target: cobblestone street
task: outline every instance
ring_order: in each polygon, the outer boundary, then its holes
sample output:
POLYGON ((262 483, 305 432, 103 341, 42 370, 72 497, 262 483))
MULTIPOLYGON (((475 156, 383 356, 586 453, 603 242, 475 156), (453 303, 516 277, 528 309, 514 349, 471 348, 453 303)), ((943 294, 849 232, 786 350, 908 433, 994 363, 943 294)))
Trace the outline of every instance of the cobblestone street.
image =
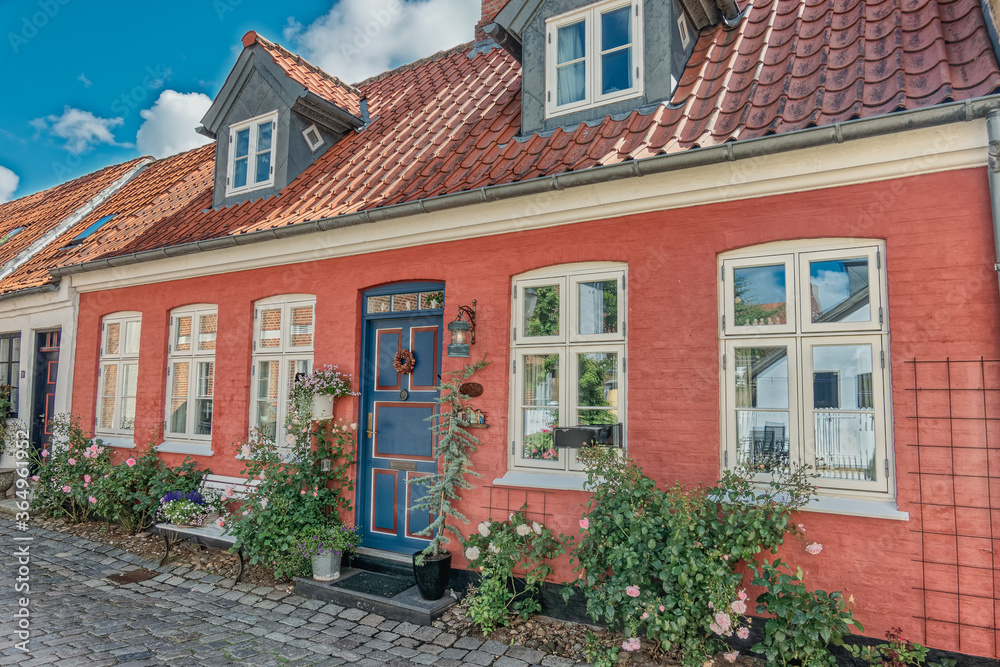
POLYGON ((57 665, 61 667, 120 665, 337 665, 351 663, 359 667, 408 666, 469 667, 573 667, 573 661, 521 646, 511 646, 474 637, 457 637, 433 627, 394 622, 377 615, 288 594, 284 588, 256 587, 168 564, 164 567, 109 546, 38 527, 21 534, 9 519, 0 519, 0 553, 3 582, 0 586, 0 665, 57 665), (25 594, 14 591, 18 565, 15 550, 27 543, 30 553, 30 641, 28 654, 17 648, 17 600, 25 594), (141 568, 160 571, 157 578, 119 586, 105 577, 141 568), (15 536, 31 535, 31 542, 14 542, 15 536))

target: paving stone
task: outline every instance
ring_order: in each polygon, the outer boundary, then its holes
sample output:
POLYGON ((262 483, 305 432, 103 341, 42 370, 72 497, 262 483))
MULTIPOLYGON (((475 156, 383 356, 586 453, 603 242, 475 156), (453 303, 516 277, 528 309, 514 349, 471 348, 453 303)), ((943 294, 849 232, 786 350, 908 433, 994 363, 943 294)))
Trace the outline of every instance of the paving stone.
POLYGON ((327 625, 334 622, 336 619, 334 617, 322 612, 315 614, 308 619, 312 623, 317 623, 327 625))
POLYGON ((375 614, 369 614, 360 620, 359 624, 371 627, 375 627, 386 620, 385 617, 375 614))
POLYGON ((411 648, 400 647, 398 646, 394 646, 387 651, 390 653, 399 656, 403 658, 411 658, 421 654, 419 652, 411 648))
POLYGON ((433 664, 439 660, 439 656, 423 653, 419 653, 416 656, 409 658, 411 662, 424 665, 429 665, 433 664))
POLYGON ((441 659, 449 659, 462 660, 470 652, 462 649, 453 648, 449 648, 440 654, 441 659))
POLYGON ((525 661, 505 656, 496 659, 494 663, 494 667, 528 667, 529 663, 525 661))
POLYGON ((504 655, 510 646, 506 644, 492 640, 487 640, 483 645, 479 647, 480 651, 486 652, 497 656, 504 655))
POLYGON ((465 662, 470 663, 484 667, 491 664, 496 659, 494 655, 480 651, 471 651, 464 658, 465 662))
POLYGON ((374 637, 379 631, 375 627, 356 625, 352 631, 357 634, 367 637, 374 637))
POLYGON ((414 633, 421 629, 422 626, 417 625, 407 622, 401 622, 392 630, 403 637, 413 637, 414 633))
MULTIPOLYGON (((433 643, 446 647, 450 646, 457 640, 457 636, 453 634, 449 633, 440 633, 433 639, 433 643)), ((415 635, 415 638, 421 638, 415 635)))
POLYGON ((507 650, 506 655, 508 657, 522 660, 530 664, 538 664, 547 655, 543 652, 516 644, 512 646, 507 650))
POLYGON ((455 647, 460 649, 473 650, 478 649, 483 643, 483 641, 470 636, 466 636, 458 639, 454 644, 455 647))
POLYGON ((575 661, 571 659, 553 655, 548 655, 542 659, 541 664, 544 667, 574 667, 575 661))
POLYGON ((339 616, 340 618, 352 621, 359 621, 368 615, 365 611, 358 609, 345 609, 344 611, 340 612, 339 616))
POLYGON ((378 639, 389 642, 393 642, 401 637, 397 634, 392 632, 386 631, 382 631, 384 632, 379 632, 376 636, 378 639))

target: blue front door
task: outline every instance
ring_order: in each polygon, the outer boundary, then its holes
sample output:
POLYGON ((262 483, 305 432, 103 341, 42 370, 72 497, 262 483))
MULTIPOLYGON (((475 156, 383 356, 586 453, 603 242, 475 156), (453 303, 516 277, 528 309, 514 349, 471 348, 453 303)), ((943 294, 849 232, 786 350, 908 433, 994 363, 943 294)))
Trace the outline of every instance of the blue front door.
POLYGON ((418 305, 412 312, 370 313, 366 315, 366 336, 361 423, 364 427, 359 473, 360 499, 358 521, 361 525, 363 546, 379 549, 408 553, 421 549, 426 545, 426 539, 414 536, 429 524, 429 512, 410 509, 423 494, 424 486, 407 484, 407 480, 434 472, 436 467, 433 435, 428 417, 436 413, 442 344, 442 316, 439 309, 420 311, 419 306, 426 299, 420 298, 413 304, 411 294, 422 296, 420 292, 402 293, 400 303, 418 305), (411 350, 415 361, 412 373, 397 372, 394 361, 399 350, 411 350))

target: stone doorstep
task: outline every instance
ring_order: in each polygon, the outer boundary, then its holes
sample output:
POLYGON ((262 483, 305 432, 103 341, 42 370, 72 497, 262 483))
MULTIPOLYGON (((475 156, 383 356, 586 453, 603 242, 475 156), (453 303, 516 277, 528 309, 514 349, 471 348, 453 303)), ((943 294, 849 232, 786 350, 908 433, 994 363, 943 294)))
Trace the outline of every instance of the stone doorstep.
MULTIPOLYGON (((380 615, 388 619, 424 626, 428 626, 458 602, 452 591, 447 591, 442 600, 432 601, 423 600, 415 585, 391 598, 386 598, 351 590, 333 585, 339 582, 320 582, 310 579, 295 577, 295 593, 303 597, 335 603, 348 608, 355 608, 380 615)), ((342 581, 362 571, 348 568, 338 581, 342 581)))

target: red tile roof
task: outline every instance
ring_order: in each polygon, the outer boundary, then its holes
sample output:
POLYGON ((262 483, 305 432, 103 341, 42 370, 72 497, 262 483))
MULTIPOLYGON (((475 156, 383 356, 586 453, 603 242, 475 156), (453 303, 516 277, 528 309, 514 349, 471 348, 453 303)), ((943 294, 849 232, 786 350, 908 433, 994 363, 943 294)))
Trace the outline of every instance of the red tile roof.
MULTIPOLYGON (((669 105, 538 135, 520 137, 520 66, 499 48, 471 56, 469 44, 357 84, 361 97, 368 99, 372 123, 361 132, 349 133, 282 191, 281 195, 210 211, 213 159, 210 146, 174 159, 190 167, 184 179, 162 196, 171 203, 161 212, 144 213, 136 218, 144 233, 123 233, 101 249, 100 254, 115 255, 272 228, 436 196, 684 150, 987 95, 1000 89, 1000 72, 977 0, 756 0, 747 18, 731 33, 717 28, 704 30, 669 105)), ((282 55, 280 65, 294 77, 323 77, 312 66, 282 55)), ((281 47, 267 46, 272 55, 281 47)))
POLYGON ((311 92, 333 103, 352 114, 360 117, 360 104, 361 96, 358 89, 325 72, 297 55, 290 52, 279 45, 262 38, 255 31, 250 31, 243 38, 243 47, 249 47, 255 43, 260 45, 289 77, 303 86, 311 92))

